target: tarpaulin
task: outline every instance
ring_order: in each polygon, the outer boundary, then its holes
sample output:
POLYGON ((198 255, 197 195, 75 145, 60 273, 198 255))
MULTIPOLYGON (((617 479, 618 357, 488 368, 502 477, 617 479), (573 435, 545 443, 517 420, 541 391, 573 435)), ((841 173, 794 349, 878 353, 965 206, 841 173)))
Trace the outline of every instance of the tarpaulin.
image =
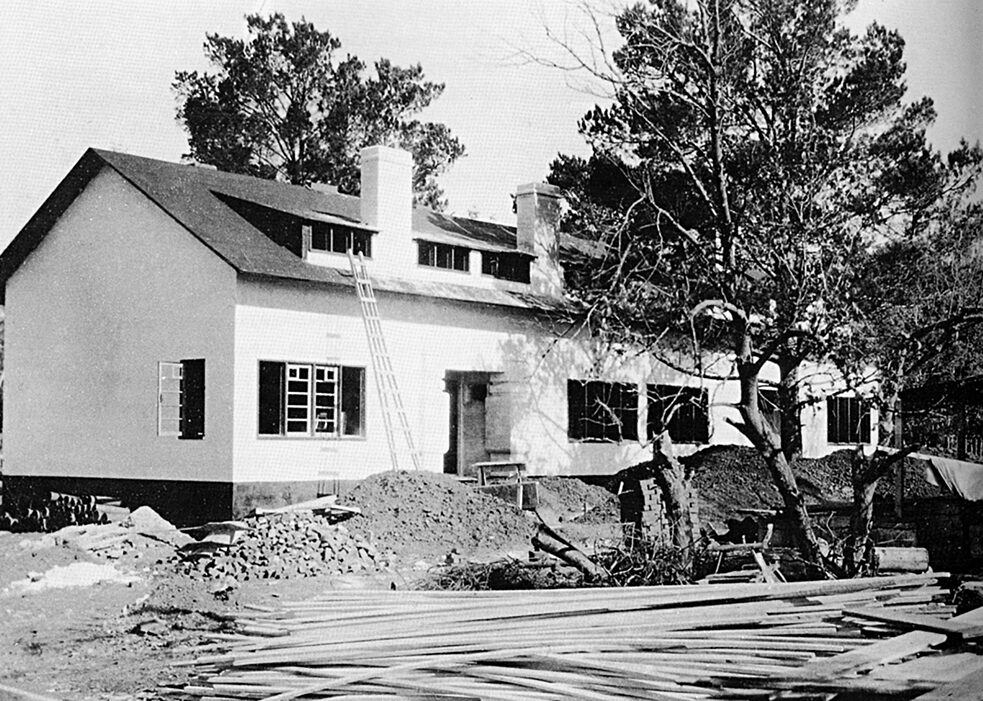
POLYGON ((983 500, 983 464, 934 456, 918 455, 918 457, 929 461, 929 465, 926 469, 926 478, 929 483, 938 486, 944 486, 954 493, 968 500, 983 500))

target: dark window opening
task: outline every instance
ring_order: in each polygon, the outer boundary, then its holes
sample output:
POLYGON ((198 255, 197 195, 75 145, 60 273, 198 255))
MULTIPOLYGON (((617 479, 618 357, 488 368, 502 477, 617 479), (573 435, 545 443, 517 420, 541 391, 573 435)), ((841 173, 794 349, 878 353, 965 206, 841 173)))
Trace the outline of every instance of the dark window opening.
POLYGON ((513 254, 503 253, 482 252, 482 274, 491 276, 495 278, 523 283, 530 283, 530 261, 528 257, 513 254))
POLYGON ((709 439, 709 417, 707 393, 705 389, 667 385, 648 385, 648 407, 647 426, 648 438, 654 438, 667 429, 672 441, 678 443, 707 443, 709 439))
POLYGON ((345 254, 349 249, 356 255, 361 254, 367 258, 371 258, 371 233, 336 225, 320 223, 316 223, 312 225, 310 245, 311 250, 345 254))
POLYGON ((571 439, 578 440, 619 441, 624 439, 635 440, 638 436, 637 424, 638 410, 638 400, 636 386, 626 383, 615 383, 596 381, 568 380, 567 384, 568 398, 568 434, 571 439))
POLYGON ((419 265, 455 270, 465 272, 469 271, 470 248, 423 241, 418 241, 418 261, 419 265))
POLYGON ((858 444, 856 443, 870 443, 871 433, 870 410, 864 401, 857 397, 832 397, 827 399, 827 443, 858 444))
POLYGON ((365 368, 259 361, 259 378, 258 430, 260 435, 275 436, 318 436, 322 437, 363 436, 365 432, 365 368))

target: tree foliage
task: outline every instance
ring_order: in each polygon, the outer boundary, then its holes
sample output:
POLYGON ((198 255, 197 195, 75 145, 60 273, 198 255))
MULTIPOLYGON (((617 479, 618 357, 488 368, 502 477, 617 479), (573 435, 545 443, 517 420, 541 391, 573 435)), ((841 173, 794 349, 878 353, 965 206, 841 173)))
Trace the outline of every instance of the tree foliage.
POLYGON ((176 72, 174 87, 180 100, 176 116, 188 132, 190 152, 186 156, 224 170, 307 185, 313 182, 334 183, 342 193, 359 193, 359 153, 363 147, 382 143, 411 151, 414 161, 413 186, 417 202, 440 209, 446 204, 436 178, 464 153, 464 147, 444 124, 421 121, 417 116, 442 93, 445 85, 425 80, 421 65, 400 68, 384 58, 375 62, 372 72, 355 56, 338 57, 342 45, 336 37, 304 20, 289 24, 281 13, 265 18, 259 15, 246 16, 248 39, 208 35, 203 49, 214 70, 207 72, 176 72))
POLYGON ((666 330, 694 341, 697 364, 707 350, 729 352, 741 389, 739 427, 764 456, 789 511, 798 518, 801 547, 811 561, 820 562, 819 546, 789 464, 801 449, 798 409, 804 400, 802 366, 808 360, 828 360, 852 346, 855 368, 883 358, 854 344, 857 334, 890 327, 866 280, 879 252, 898 240, 931 239, 944 200, 975 176, 980 153, 965 145, 947 161, 926 141, 925 130, 936 116, 930 98, 905 102, 903 39, 896 33, 875 24, 859 35, 848 31, 840 21, 849 4, 833 0, 654 0, 625 9, 616 19, 624 43, 613 55, 609 71, 596 72, 614 88, 611 105, 595 107, 579 124, 594 153, 589 160, 561 158, 554 162, 551 181, 567 188, 574 206, 568 223, 606 243, 606 254, 571 277, 599 330, 646 345, 657 353, 666 347, 666 330), (782 425, 777 431, 763 416, 758 400, 765 364, 777 366, 782 425))

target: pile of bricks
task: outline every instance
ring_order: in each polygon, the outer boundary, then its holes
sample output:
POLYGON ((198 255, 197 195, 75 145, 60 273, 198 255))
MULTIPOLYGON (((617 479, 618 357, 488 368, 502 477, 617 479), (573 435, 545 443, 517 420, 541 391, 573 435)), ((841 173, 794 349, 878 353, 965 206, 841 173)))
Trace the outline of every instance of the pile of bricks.
MULTIPOLYGON (((638 534, 658 545, 670 545, 672 541, 671 530, 665 505, 661 491, 655 479, 638 479, 637 484, 637 492, 634 499, 627 500, 623 499, 622 521, 635 524, 638 534)), ((690 507, 689 517, 695 534, 699 533, 698 504, 695 491, 691 486, 690 507)))
POLYGON ((215 578, 233 577, 238 581, 253 579, 275 579, 383 571, 389 569, 391 557, 378 549, 366 536, 350 532, 344 525, 331 523, 328 517, 308 512, 271 514, 248 519, 243 523, 250 530, 239 531, 235 538, 217 537, 182 549, 182 566, 186 573, 215 578))

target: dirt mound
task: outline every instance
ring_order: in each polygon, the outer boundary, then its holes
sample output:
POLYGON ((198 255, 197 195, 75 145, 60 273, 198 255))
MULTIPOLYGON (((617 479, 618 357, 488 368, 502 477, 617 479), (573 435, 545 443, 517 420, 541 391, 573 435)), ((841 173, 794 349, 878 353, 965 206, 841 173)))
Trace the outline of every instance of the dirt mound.
MULTIPOLYGON (((713 446, 681 459, 683 463, 694 470, 694 480, 699 492, 701 520, 723 520, 727 516, 734 516, 738 509, 765 509, 781 507, 782 502, 765 463, 754 448, 733 446, 713 446)), ((792 467, 801 491, 805 493, 807 503, 842 502, 852 500, 851 467, 852 449, 844 449, 818 459, 799 458, 792 467)), ((908 458, 905 462, 905 499, 940 495, 942 491, 926 482, 924 476, 924 461, 908 458)), ((889 497, 893 496, 894 473, 880 480, 877 495, 889 497)))
POLYGON ((620 508, 617 496, 603 487, 591 485, 577 478, 550 477, 537 480, 540 504, 555 511, 562 520, 586 524, 618 522, 620 518, 620 508))
POLYGON ((781 505, 781 499, 771 479, 764 461, 753 448, 732 446, 713 446, 680 459, 686 467, 693 470, 695 484, 699 497, 700 518, 704 521, 723 520, 727 517, 736 515, 737 509, 770 509, 781 505))
POLYGON ((385 472, 368 477, 343 496, 342 502, 360 507, 363 513, 345 523, 353 533, 364 533, 372 537, 380 549, 394 552, 400 561, 409 562, 419 559, 440 560, 454 549, 463 556, 475 555, 481 551, 506 549, 527 546, 532 533, 532 520, 515 507, 495 498, 475 491, 448 475, 422 472, 385 472))

